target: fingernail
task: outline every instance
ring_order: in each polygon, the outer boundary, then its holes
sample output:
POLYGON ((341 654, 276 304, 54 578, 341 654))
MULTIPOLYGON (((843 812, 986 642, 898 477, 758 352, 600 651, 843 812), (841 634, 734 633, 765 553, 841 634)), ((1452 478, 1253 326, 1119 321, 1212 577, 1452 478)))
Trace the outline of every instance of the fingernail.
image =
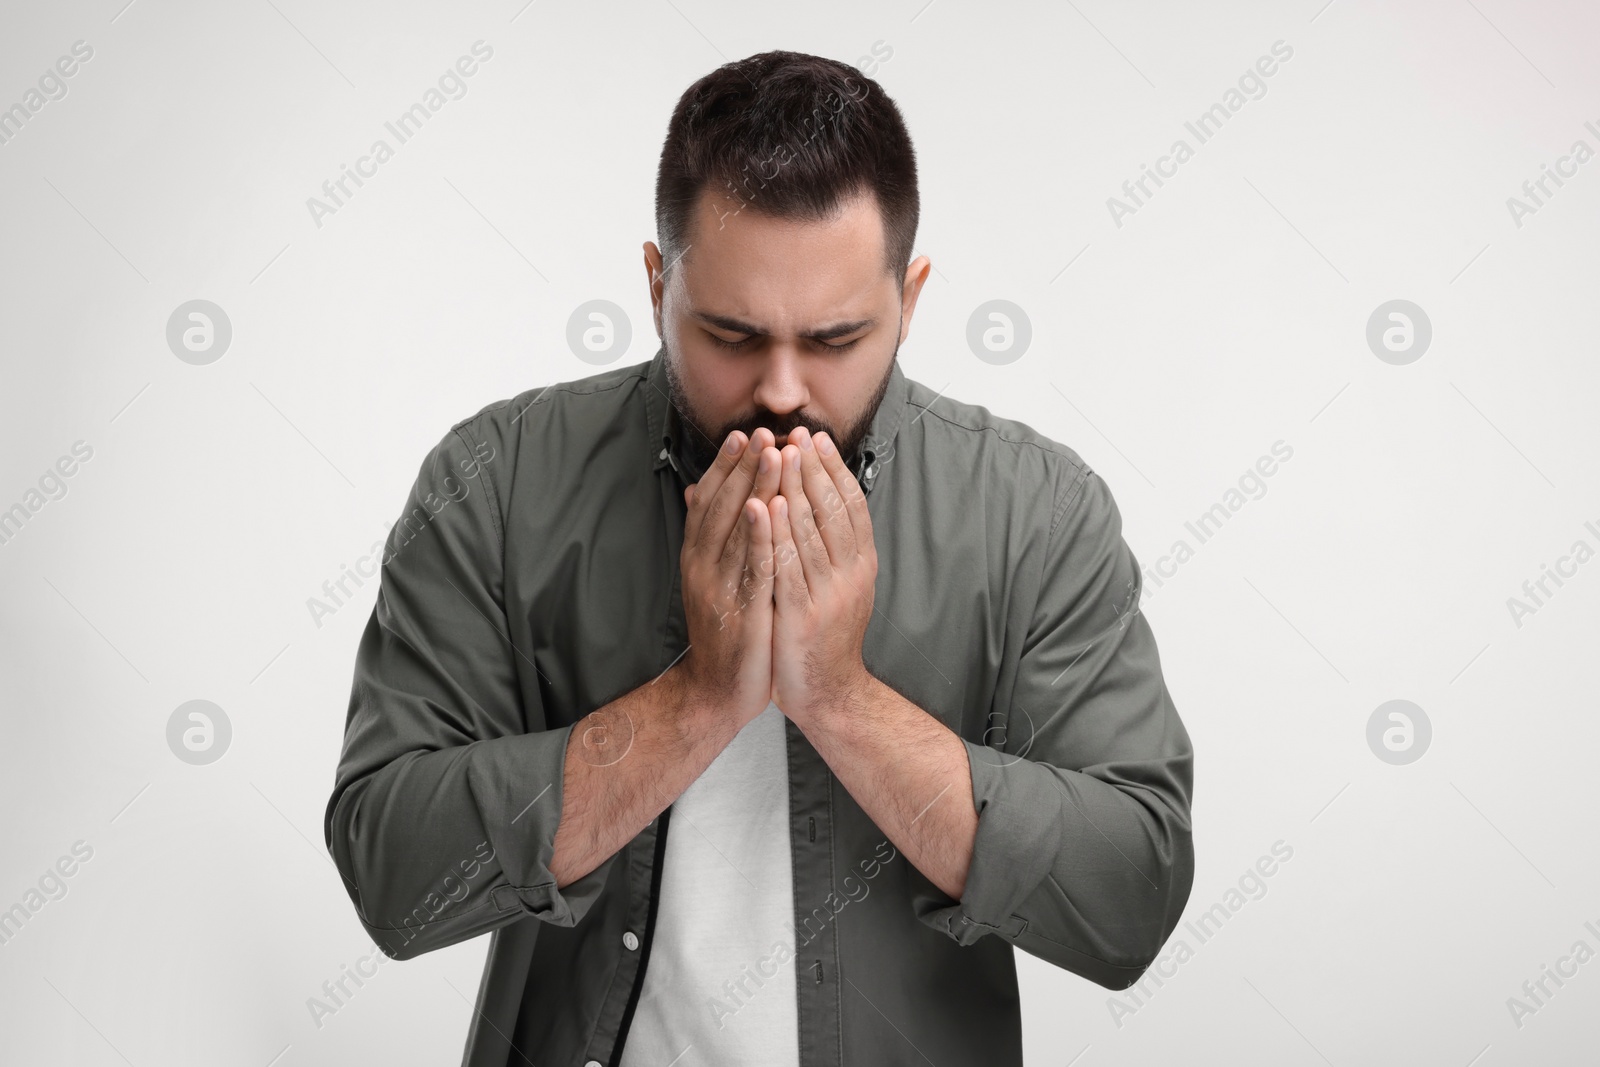
POLYGON ((738 450, 739 444, 736 430, 730 433, 724 445, 723 450, 725 453, 732 454, 738 450))
POLYGON ((825 455, 830 455, 834 454, 834 445, 830 436, 823 434, 818 437, 816 445, 818 451, 825 455))
POLYGON ((760 456, 758 467, 759 471, 763 473, 767 472, 770 468, 770 460, 765 450, 763 450, 760 456))
POLYGON ((799 437, 799 444, 801 448, 808 451, 813 450, 814 446, 812 434, 808 431, 799 437))

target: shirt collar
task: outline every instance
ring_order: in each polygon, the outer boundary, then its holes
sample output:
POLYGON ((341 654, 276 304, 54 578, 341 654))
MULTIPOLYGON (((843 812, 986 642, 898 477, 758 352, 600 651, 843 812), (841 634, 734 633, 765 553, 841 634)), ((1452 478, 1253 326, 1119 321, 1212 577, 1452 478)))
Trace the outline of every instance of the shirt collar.
MULTIPOLYGON (((670 404, 665 362, 667 358, 664 347, 658 349, 646 370, 646 413, 653 471, 671 465, 686 485, 698 480, 702 472, 695 471, 684 446, 683 435, 690 432, 677 412, 670 404)), ((868 495, 883 469, 885 461, 893 455, 895 439, 904 417, 909 385, 896 355, 882 401, 872 420, 850 469, 868 495)))

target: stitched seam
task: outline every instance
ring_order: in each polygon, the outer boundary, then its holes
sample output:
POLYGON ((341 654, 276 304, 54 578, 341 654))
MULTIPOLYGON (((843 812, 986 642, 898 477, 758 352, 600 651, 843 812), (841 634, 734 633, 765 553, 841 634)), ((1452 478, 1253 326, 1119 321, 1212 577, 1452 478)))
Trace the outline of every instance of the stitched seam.
MULTIPOLYGON (((569 382, 556 383, 540 388, 537 398, 519 410, 525 412, 555 393, 562 392, 577 396, 590 396, 607 392, 644 378, 646 374, 645 368, 641 368, 617 382, 607 385, 580 389, 581 380, 569 382)), ((458 422, 452 429, 473 421, 482 415, 490 413, 511 405, 514 401, 536 390, 529 389, 509 398, 503 398, 484 407, 481 411, 458 422)))
MULTIPOLYGON (((1049 937, 1041 933, 1036 932, 1033 936, 1069 951, 1086 959, 1103 964, 1108 967, 1127 970, 1136 970, 1138 965, 1115 963, 1087 952, 1081 949, 1049 937)), ((1066 895, 1052 873, 1045 876, 1056 886, 1057 890, 1066 895)))
POLYGON ((543 402, 543 398, 553 392, 564 392, 577 396, 589 396, 611 391, 647 377, 648 363, 611 385, 597 385, 583 389, 577 388, 579 381, 557 383, 547 387, 535 403, 543 402))
POLYGON ((1139 970, 1138 966, 1134 964, 1115 963, 1084 951, 1071 945, 1058 941, 1036 932, 1032 936, 1064 949, 1082 958, 1119 970, 1139 970))
MULTIPOLYGON (((922 411, 953 427, 976 433, 993 433, 998 440, 1011 445, 1035 447, 1051 455, 1067 459, 1076 467, 1084 469, 1083 465, 1071 460, 1061 449, 1066 446, 1049 447, 1036 441, 1018 440, 1004 436, 996 426, 970 426, 956 421, 940 413, 930 406, 922 411)), ((908 399, 908 404, 912 402, 908 399)))
MULTIPOLYGON (((1047 543, 1047 549, 1051 545, 1057 527, 1066 510, 1080 494, 1085 481, 1093 472, 1090 468, 1062 451, 1063 446, 1053 447, 1034 441, 1012 439, 1001 433, 997 426, 970 426, 956 421, 935 410, 931 405, 920 409, 926 414, 931 415, 947 425, 973 433, 991 433, 1000 441, 1013 446, 1029 446, 1068 462, 1075 473, 1064 498, 1058 501, 1053 510, 1047 543)), ((913 400, 908 397, 907 404, 912 404, 913 400)))
POLYGON ((505 540, 505 533, 497 499, 497 487, 490 464, 493 460, 486 462, 478 461, 477 440, 465 422, 456 429, 456 435, 467 446, 469 454, 478 465, 480 473, 486 476, 488 480, 487 502, 501 558, 502 572, 504 568, 505 540))
MULTIPOLYGON (((650 885, 646 891, 649 899, 645 924, 645 934, 640 946, 637 967, 617 1030, 611 1037, 612 1049, 608 1061, 611 1067, 617 1067, 624 1053, 648 968, 649 959, 654 943, 659 908, 661 880, 672 808, 670 804, 658 817, 656 836, 654 844, 650 885)), ((612 995, 610 991, 616 984, 614 979, 605 996, 608 1004, 612 995)))
MULTIPOLYGON (((835 1019, 837 1026, 839 1064, 844 1064, 842 1012, 842 988, 844 981, 839 951, 839 925, 835 914, 832 925, 832 937, 835 967, 836 1011, 835 1019)), ((835 851, 836 823, 834 814, 833 795, 834 775, 828 770, 828 824, 830 859, 829 874, 831 891, 836 871, 835 851)))
POLYGON ((485 405, 479 412, 460 420, 449 428, 452 432, 467 424, 476 420, 486 414, 494 412, 509 405, 514 398, 503 398, 485 405))
MULTIPOLYGON (((789 754, 791 743, 789 739, 790 730, 799 728, 792 726, 792 721, 786 721, 784 726, 785 738, 785 764, 791 809, 798 790, 793 762, 789 754)), ((803 1020, 806 1016, 805 1001, 804 970, 797 943, 794 955, 796 974, 796 1008, 803 1020)), ((791 847, 791 886, 802 885, 801 873, 800 846, 795 836, 795 828, 791 825, 790 831, 791 847)), ((808 1037, 805 1026, 801 1025, 798 1030, 798 1062, 804 1065, 810 1061, 807 1055, 808 1037)), ((799 891, 793 891, 790 917, 798 935, 800 926, 798 908, 801 897, 799 891)))
POLYGON ((519 886, 508 884, 502 887, 496 887, 497 889, 508 888, 518 892, 522 892, 531 890, 552 889, 556 887, 557 883, 553 880, 548 882, 524 886, 519 886))
MULTIPOLYGON (((517 886, 511 885, 497 886, 487 892, 486 898, 471 906, 455 910, 451 915, 434 917, 412 925, 388 926, 373 922, 368 923, 372 928, 389 932, 400 932, 422 926, 436 925, 470 913, 495 902, 493 896, 496 891, 507 889, 520 893, 526 891, 554 888, 557 883, 553 881, 529 886, 517 886)), ((500 908, 496 905, 498 910, 510 910, 500 908)))
POLYGON ((1075 465, 1077 475, 1069 485, 1063 498, 1057 505, 1054 511, 1046 546, 1047 551, 1052 547, 1056 531, 1069 506, 1081 496, 1084 485, 1093 472, 1085 466, 1075 465))
POLYGON ((452 915, 435 917, 411 925, 387 926, 368 920, 366 924, 375 929, 390 932, 400 932, 424 926, 438 925, 469 914, 493 902, 491 897, 468 907, 454 911, 452 915))

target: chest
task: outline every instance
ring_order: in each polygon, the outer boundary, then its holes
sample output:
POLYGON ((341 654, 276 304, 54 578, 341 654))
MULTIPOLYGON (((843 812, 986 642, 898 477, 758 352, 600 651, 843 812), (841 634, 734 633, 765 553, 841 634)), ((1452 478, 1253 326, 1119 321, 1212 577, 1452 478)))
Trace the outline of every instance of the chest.
MULTIPOLYGON (((690 641, 682 605, 680 557, 685 510, 678 481, 668 472, 625 484, 548 494, 537 508, 520 508, 508 530, 505 601, 513 632, 537 668, 547 710, 562 722, 571 722, 659 675, 680 657, 690 641)), ((1028 607, 1017 596, 1018 549, 979 501, 934 495, 886 478, 868 496, 878 563, 873 615, 863 642, 862 659, 873 674, 962 734, 981 737, 985 711, 1025 629, 1028 607)))

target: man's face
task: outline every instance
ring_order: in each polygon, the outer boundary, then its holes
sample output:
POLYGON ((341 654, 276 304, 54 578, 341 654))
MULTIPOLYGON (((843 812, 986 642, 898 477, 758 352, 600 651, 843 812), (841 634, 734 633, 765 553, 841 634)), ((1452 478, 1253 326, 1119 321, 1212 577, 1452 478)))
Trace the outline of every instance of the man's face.
POLYGON ((868 194, 846 201, 833 217, 818 222, 780 219, 758 213, 752 204, 708 190, 698 199, 686 250, 674 264, 664 264, 654 243, 645 243, 657 331, 664 345, 672 401, 687 426, 686 445, 701 470, 707 469, 730 431, 768 427, 781 450, 795 426, 830 434, 847 460, 853 458, 886 389, 898 347, 908 333, 916 299, 930 268, 926 257, 917 257, 903 277, 886 272, 883 223, 875 198, 868 194))

